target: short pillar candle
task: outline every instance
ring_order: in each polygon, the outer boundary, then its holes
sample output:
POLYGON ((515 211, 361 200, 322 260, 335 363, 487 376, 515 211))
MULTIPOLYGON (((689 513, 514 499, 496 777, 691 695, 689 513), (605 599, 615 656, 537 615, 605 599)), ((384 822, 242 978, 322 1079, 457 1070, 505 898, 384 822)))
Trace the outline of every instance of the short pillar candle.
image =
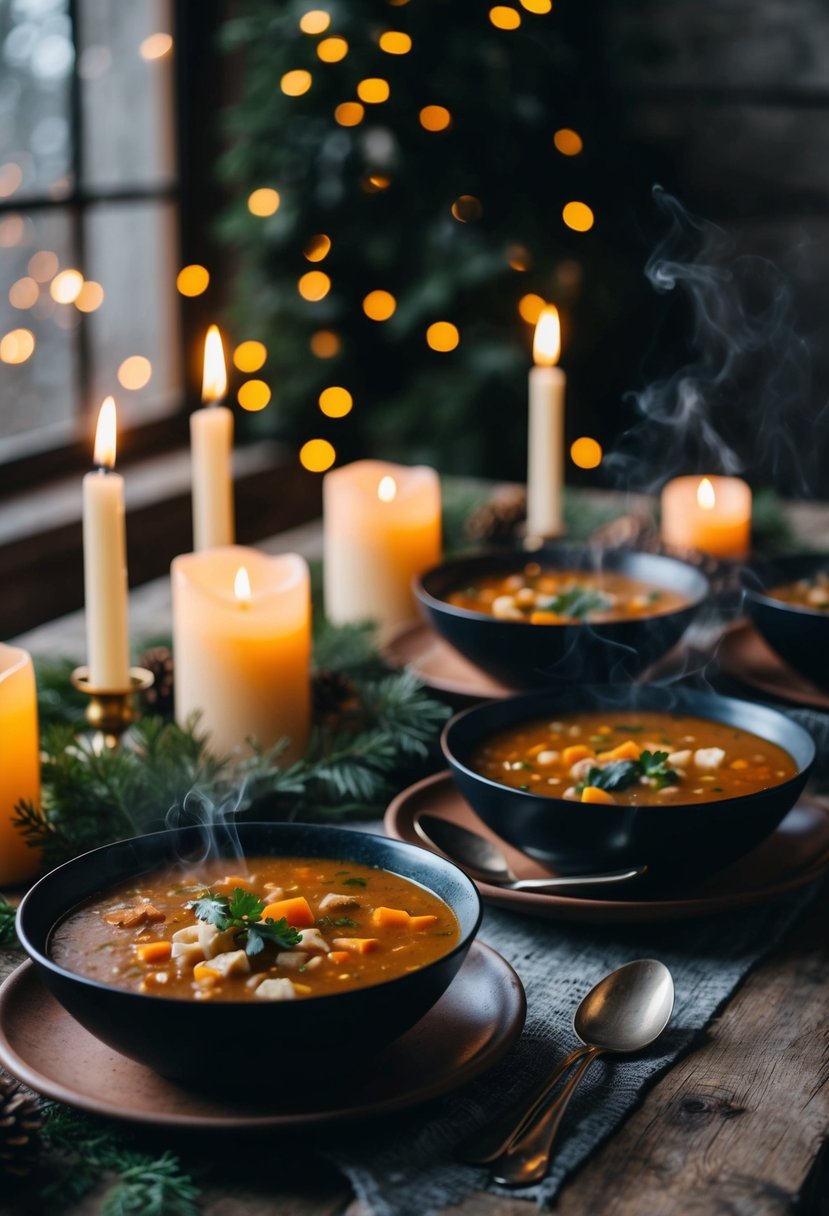
POLYGON ((661 536, 665 544, 675 549, 692 549, 721 558, 744 561, 750 550, 752 494, 748 484, 737 477, 692 475, 676 478, 666 484, 661 494, 661 536))
POLYGON ((23 800, 38 805, 40 798, 40 760, 35 677, 31 658, 27 651, 0 643, 0 886, 22 883, 36 874, 40 858, 38 851, 29 846, 14 824, 14 807, 23 800))

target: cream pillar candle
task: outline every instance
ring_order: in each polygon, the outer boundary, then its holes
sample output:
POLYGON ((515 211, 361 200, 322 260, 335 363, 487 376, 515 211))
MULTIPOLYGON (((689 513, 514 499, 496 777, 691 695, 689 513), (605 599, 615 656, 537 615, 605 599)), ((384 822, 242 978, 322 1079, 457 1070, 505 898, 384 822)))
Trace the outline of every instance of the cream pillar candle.
POLYGON ((429 467, 407 467, 366 459, 334 470, 325 476, 323 488, 324 526, 324 587, 326 615, 336 624, 362 620, 375 620, 384 631, 417 615, 411 588, 413 578, 441 560, 441 500, 438 474, 429 467))
POLYGON ((37 708, 34 671, 30 656, 26 651, 0 643, 0 886, 21 883, 33 876, 38 867, 39 853, 28 846, 13 824, 14 808, 22 799, 38 805, 40 797, 40 765, 37 708))
POLYGON ((749 554, 752 505, 752 490, 743 480, 735 477, 713 476, 708 477, 684 476, 669 481, 661 492, 661 535, 665 544, 678 549, 692 548, 722 558, 743 561, 749 554))
POLYGON ((94 459, 97 470, 86 475, 83 481, 83 527, 85 604, 89 682, 93 688, 116 690, 129 688, 128 592, 123 478, 114 471, 116 448, 116 412, 113 397, 108 397, 101 406, 96 435, 94 459))
POLYGON ((533 350, 535 365, 529 375, 528 472, 527 485, 527 532, 529 536, 548 537, 562 535, 564 528, 563 511, 564 461, 564 412, 566 376, 557 365, 560 351, 560 327, 557 309, 551 305, 543 310, 536 327, 533 350))
POLYGON ((194 411, 190 419, 192 470, 193 545, 195 551, 234 544, 235 536, 232 461, 233 433, 233 416, 231 410, 221 404, 227 392, 227 376, 221 336, 217 326, 209 327, 205 343, 202 399, 205 407, 194 411))
POLYGON ((173 631, 176 718, 182 724, 195 712, 201 712, 200 726, 209 734, 211 750, 218 754, 244 749, 251 737, 267 749, 284 737, 290 741, 285 757, 288 762, 299 757, 306 747, 310 721, 310 583, 307 563, 297 555, 268 556, 252 549, 229 546, 177 557, 172 563, 173 631))

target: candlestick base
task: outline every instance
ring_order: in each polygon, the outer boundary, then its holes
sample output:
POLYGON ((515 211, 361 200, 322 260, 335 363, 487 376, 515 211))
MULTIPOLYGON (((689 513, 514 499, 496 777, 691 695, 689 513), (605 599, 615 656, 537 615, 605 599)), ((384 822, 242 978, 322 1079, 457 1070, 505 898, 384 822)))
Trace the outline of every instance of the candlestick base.
POLYGON ((521 548, 528 552, 533 552, 539 550, 548 544, 563 543, 566 539, 566 530, 562 527, 561 531, 548 534, 531 533, 525 526, 517 532, 521 548))
POLYGON ((135 667, 129 669, 130 684, 128 688, 106 689, 93 686, 89 679, 89 668, 79 667, 72 672, 71 681, 75 688, 89 698, 85 714, 87 721, 96 733, 95 744, 112 749, 118 747, 125 732, 140 717, 132 698, 136 693, 146 691, 154 682, 154 674, 145 668, 135 667))

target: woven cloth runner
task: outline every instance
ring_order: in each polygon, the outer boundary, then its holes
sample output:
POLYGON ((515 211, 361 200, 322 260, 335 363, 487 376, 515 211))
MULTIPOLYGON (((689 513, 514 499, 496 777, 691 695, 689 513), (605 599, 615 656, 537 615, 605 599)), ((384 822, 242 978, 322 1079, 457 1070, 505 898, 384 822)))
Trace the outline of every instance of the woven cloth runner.
POLYGON ((319 1147, 348 1177, 369 1216, 428 1216, 476 1191, 489 1189, 487 1169, 464 1166, 453 1160, 454 1147, 525 1091, 576 1045, 571 1016, 582 997, 608 972, 635 958, 658 957, 673 971, 677 1002, 670 1027, 651 1049, 640 1056, 598 1061, 592 1066, 567 1111, 548 1176, 539 1186, 508 1192, 549 1206, 566 1179, 622 1124, 657 1078, 685 1053, 750 971, 776 945, 816 892, 808 889, 766 907, 699 921, 623 928, 563 925, 487 909, 480 936, 511 963, 524 983, 528 1000, 527 1022, 520 1042, 492 1071, 455 1094, 409 1113, 364 1126, 319 1147))

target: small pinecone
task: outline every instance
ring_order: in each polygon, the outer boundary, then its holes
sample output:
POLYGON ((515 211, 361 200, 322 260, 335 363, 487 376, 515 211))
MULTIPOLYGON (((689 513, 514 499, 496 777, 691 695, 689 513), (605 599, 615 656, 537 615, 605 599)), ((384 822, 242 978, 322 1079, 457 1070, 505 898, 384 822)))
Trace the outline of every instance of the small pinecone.
POLYGON ((498 491, 487 501, 472 511, 466 520, 465 531, 471 540, 501 543, 513 540, 517 529, 526 519, 527 507, 526 490, 522 487, 505 487, 498 491))
POLYGON ((42 1122, 39 1099, 23 1090, 14 1079, 5 1075, 0 1075, 0 1181, 25 1179, 38 1159, 40 1145, 39 1135, 42 1122))
POLYGON ((650 552, 658 552, 661 548, 661 543, 652 519, 646 515, 628 514, 616 518, 609 522, 598 527, 592 534, 590 538, 591 543, 606 548, 634 548, 650 552))
POLYGON ((139 665, 151 671, 154 677, 153 685, 143 693, 143 697, 146 708, 152 713, 170 717, 173 711, 174 677, 173 655, 167 646, 158 646, 148 649, 139 656, 139 665))
POLYGON ((328 669, 322 669, 314 672, 312 679, 312 693, 313 715, 315 721, 322 721, 333 716, 347 707, 356 697, 356 687, 350 678, 342 672, 328 669))

